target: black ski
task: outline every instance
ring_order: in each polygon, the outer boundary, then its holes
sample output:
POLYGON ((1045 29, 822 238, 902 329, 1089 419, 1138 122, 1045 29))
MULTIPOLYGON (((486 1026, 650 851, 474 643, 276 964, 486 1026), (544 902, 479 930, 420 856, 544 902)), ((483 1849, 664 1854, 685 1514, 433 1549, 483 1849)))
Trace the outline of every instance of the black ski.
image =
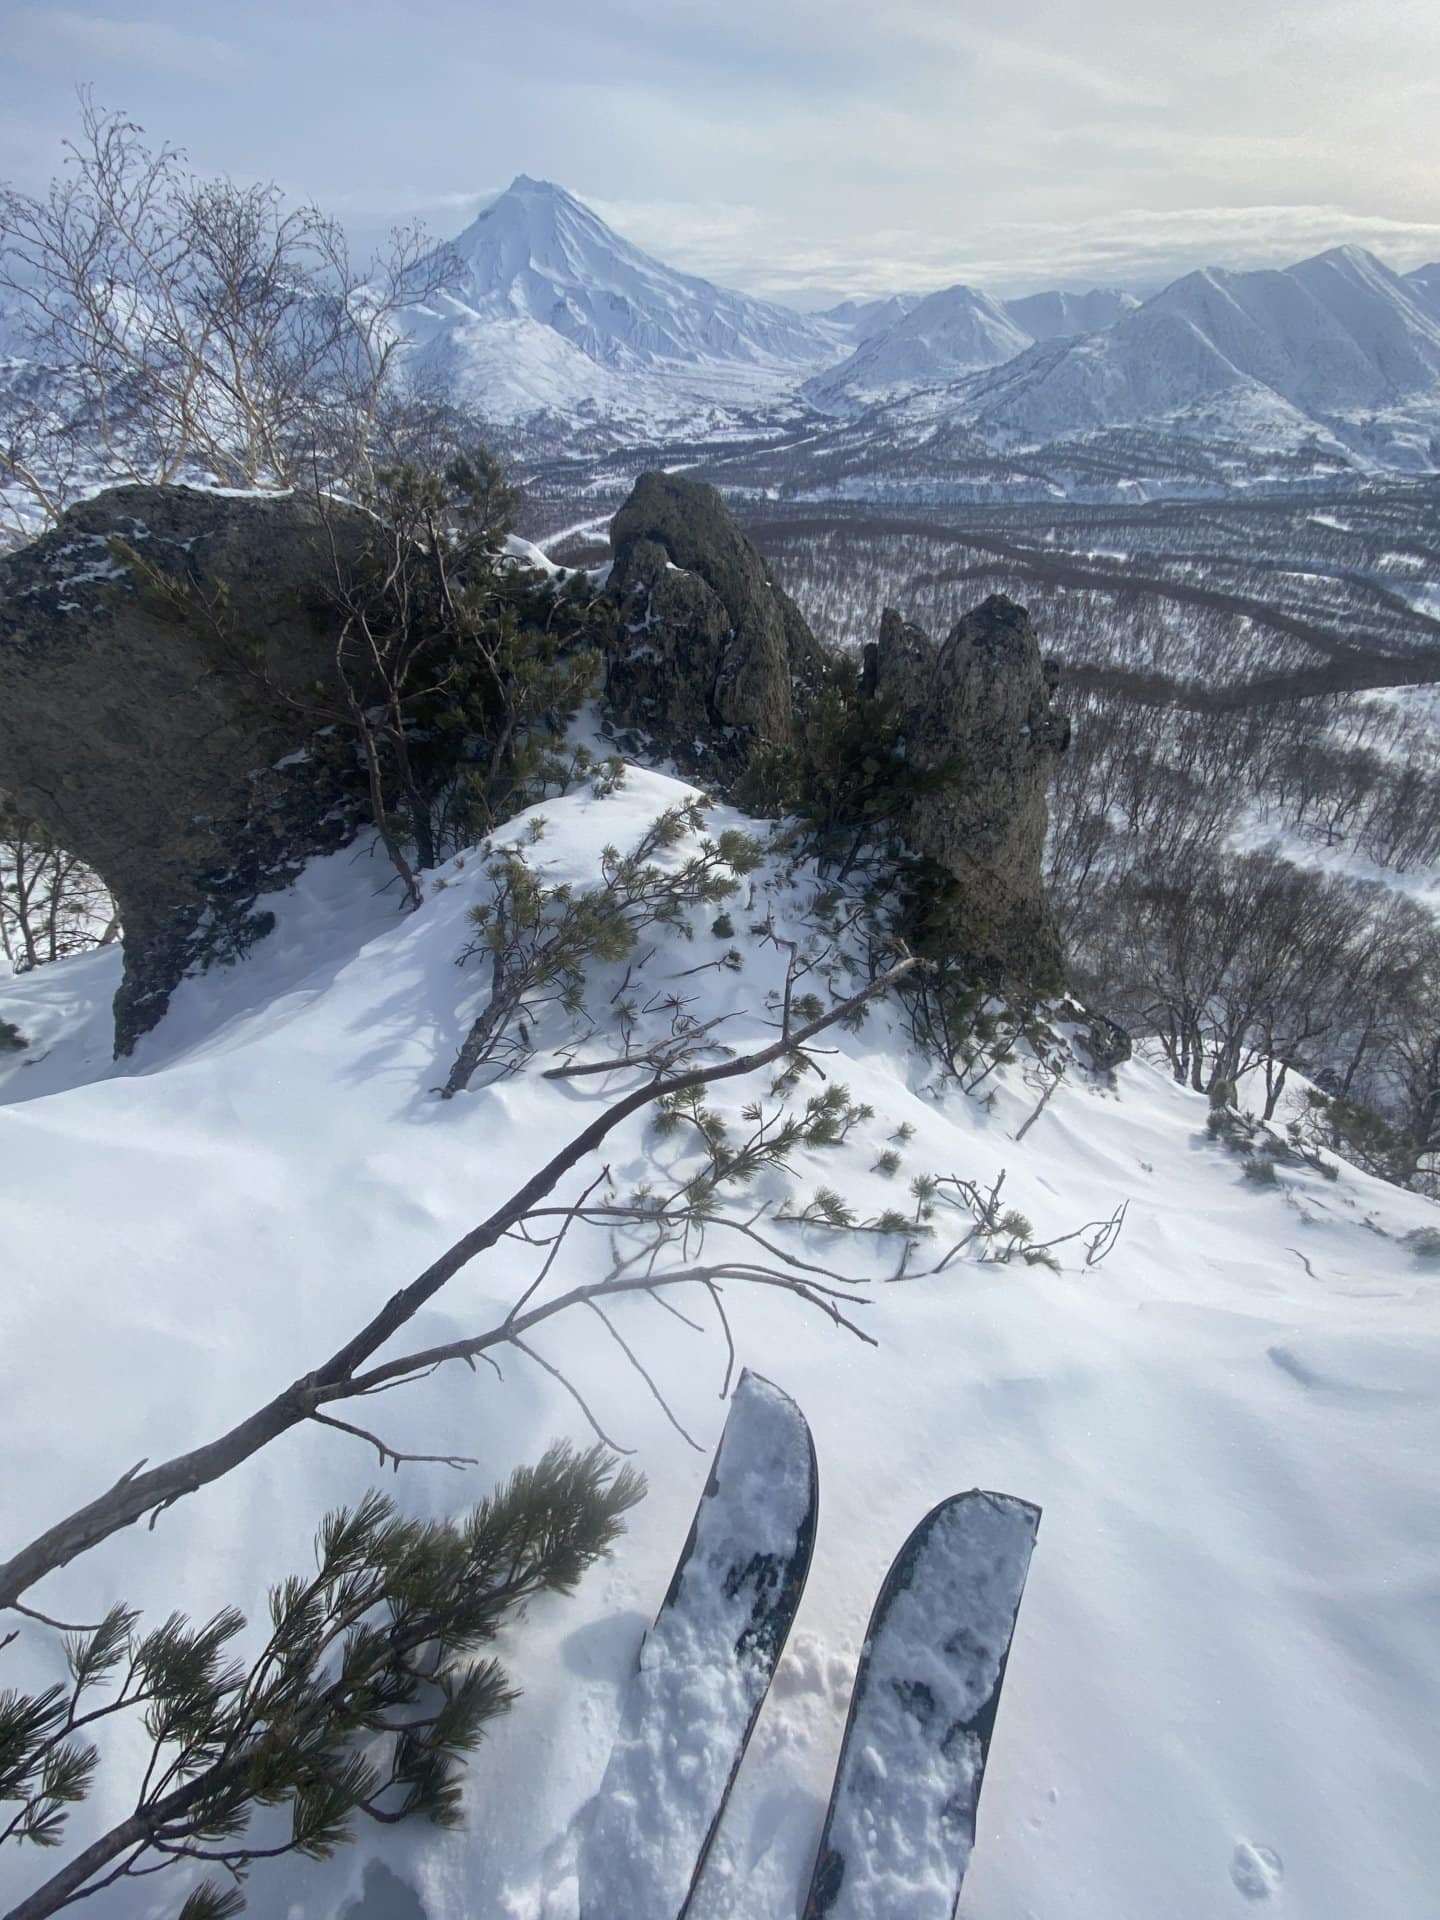
POLYGON ((1040 1518, 1039 1508, 1012 1497, 976 1490, 944 1500, 919 1523, 892 1566, 870 1618, 803 1920, 953 1920, 975 1837, 978 1801, 1013 1630, 1040 1518))
POLYGON ((809 1568, 817 1522, 818 1478, 811 1432, 797 1406, 769 1382, 746 1370, 739 1380, 708 1481, 665 1600, 643 1644, 612 1755, 581 1839, 578 1865, 581 1920, 678 1920, 687 1913, 723 1809, 798 1607, 809 1568))

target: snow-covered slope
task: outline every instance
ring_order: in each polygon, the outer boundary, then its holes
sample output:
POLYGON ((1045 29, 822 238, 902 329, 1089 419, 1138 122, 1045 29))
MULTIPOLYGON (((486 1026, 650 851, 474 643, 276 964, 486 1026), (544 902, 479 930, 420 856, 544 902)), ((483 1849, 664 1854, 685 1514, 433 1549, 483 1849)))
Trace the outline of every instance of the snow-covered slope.
POLYGON ((1346 246, 1285 269, 1235 273, 1206 268, 1176 281, 1103 332, 1064 344, 1039 346, 998 374, 975 379, 953 396, 957 412, 1030 439, 1049 440, 1072 432, 1192 413, 1210 420, 1296 416, 1302 422, 1327 422, 1409 406, 1440 410, 1440 320, 1427 313, 1405 281, 1366 251, 1346 246))
POLYGON ((1032 341, 1001 304, 977 289, 958 284, 925 297, 887 330, 865 340, 848 359, 809 380, 802 391, 814 404, 824 407, 843 407, 951 380, 975 370, 997 366, 1021 353, 1032 341))
POLYGON ((1426 309, 1440 318, 1440 262, 1435 262, 1415 270, 1405 276, 1406 286, 1426 309))
MULTIPOLYGON (((1433 1482, 1440 1445, 1440 1281, 1396 1237, 1436 1218, 1434 1207, 1360 1176, 1282 1169, 1277 1189, 1255 1188, 1205 1135, 1205 1102, 1138 1060, 1107 1083, 1074 1069, 1018 1142, 1039 1098, 1018 1064, 990 1078, 983 1102, 944 1088, 883 1009, 819 1063, 874 1111, 841 1147, 796 1155, 794 1190, 837 1187, 861 1216, 912 1205, 907 1181, 925 1171, 993 1183, 1049 1238, 1130 1205, 1116 1251, 1088 1267, 1082 1238, 1056 1248, 1059 1268, 958 1259, 935 1276, 877 1287, 861 1318, 872 1349, 773 1290, 726 1287, 738 1357, 794 1395, 816 1432, 822 1497, 816 1556, 798 1622, 709 1866, 696 1920, 769 1920, 792 1912, 813 1852, 867 1612, 888 1561, 929 1504, 976 1483, 1045 1507, 986 1781, 964 1911, 987 1920, 1215 1920, 1262 1912, 1313 1920, 1417 1920, 1433 1912, 1440 1857, 1432 1789, 1440 1767, 1440 1555, 1433 1482), (894 1179, 877 1162, 900 1127, 913 1128, 894 1179)), ((360 848, 317 864, 276 906, 280 927, 240 965, 189 984, 129 1065, 110 1063, 104 1027, 118 957, 110 950, 0 984, 0 1010, 35 1039, 10 1067, 0 1118, 5 1541, 23 1540, 130 1466, 206 1439, 314 1363, 628 1082, 545 1080, 565 1023, 546 1028, 524 1073, 445 1105, 431 1093, 484 989, 484 972, 455 964, 487 882, 475 856, 435 877, 422 911, 398 918, 382 862, 360 848)), ((651 1478, 620 1549, 570 1600, 544 1600, 502 1650, 525 1694, 468 1769, 462 1831, 369 1827, 331 1863, 262 1862, 250 1883, 251 1912, 336 1920, 576 1920, 578 1846, 645 1628, 665 1592, 723 1420, 724 1338, 701 1289, 688 1324, 641 1298, 615 1319, 701 1449, 684 1445, 597 1319, 561 1318, 536 1342, 651 1478)), ((239 1603, 257 1632, 267 1583, 307 1565, 317 1517, 380 1479, 371 1452, 343 1434, 308 1427, 40 1585, 35 1605, 81 1621, 122 1595, 154 1619, 239 1603)), ((516 1353, 497 1377, 457 1367, 366 1405, 367 1423, 403 1449, 479 1456, 478 1472, 411 1464, 383 1483, 413 1513, 452 1514, 557 1434, 588 1438, 582 1413, 547 1372, 516 1353)), ((814 879, 763 869, 734 915, 738 938, 654 927, 633 999, 680 994, 734 1046, 768 1037, 785 955, 745 932, 773 910, 777 934, 805 939, 814 879)), ((550 879, 592 882, 603 845, 629 846, 679 789, 638 770, 616 794, 551 801, 532 857, 550 879)), ((503 1313, 535 1270, 513 1244, 453 1280, 416 1328, 423 1340, 451 1339, 503 1313)), ((696 1164, 686 1134, 661 1142, 637 1118, 605 1150, 617 1183, 696 1164)), ((0 1660, 0 1686, 33 1684, 59 1672, 55 1636, 24 1621, 0 1660)), ((803 1256, 857 1275, 887 1268, 883 1242, 786 1229, 803 1256)), ((173 1882, 108 1891, 105 1920, 148 1920, 179 1905, 173 1882)), ((608 1252, 576 1231, 545 1284, 559 1291, 601 1271, 608 1252)), ((55 1868, 55 1856, 0 1850, 0 1906, 55 1868)), ((711 1103, 736 1125, 769 1076, 716 1089, 711 1103)), ((134 1804, 114 1777, 98 1812, 112 1818, 134 1804)), ((596 978, 597 1008, 620 986, 620 966, 596 978)))
POLYGON ((693 379, 711 368, 797 378, 843 350, 843 335, 824 323, 676 271, 627 242, 574 196, 551 183, 520 176, 443 251, 443 285, 405 321, 423 363, 437 369, 473 398, 496 395, 496 417, 511 417, 525 405, 565 408, 579 393, 600 403, 635 409, 667 373, 679 371, 693 379))
POLYGON ((850 340, 858 344, 889 330, 914 309, 921 299, 920 295, 898 294, 866 301, 848 300, 822 312, 818 317, 842 329, 850 340))
POLYGON ((1106 328, 1140 304, 1134 296, 1120 289, 1097 288, 1080 293, 1064 291, 1047 291, 1004 301, 1004 306, 1011 319, 1035 342, 1086 334, 1106 328))

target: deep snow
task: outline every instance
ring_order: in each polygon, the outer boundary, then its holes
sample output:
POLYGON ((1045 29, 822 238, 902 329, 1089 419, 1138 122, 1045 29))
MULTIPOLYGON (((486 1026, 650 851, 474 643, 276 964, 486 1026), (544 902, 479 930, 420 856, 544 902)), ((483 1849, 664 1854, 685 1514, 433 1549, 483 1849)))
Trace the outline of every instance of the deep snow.
MULTIPOLYGON (((883 1572, 920 1515, 951 1491, 979 1484, 1035 1501, 1046 1511, 1010 1664, 961 1911, 973 1920, 1212 1920, 1266 1908, 1298 1920, 1426 1920, 1440 1884, 1440 1515, 1440 1285, 1397 1236, 1438 1219, 1433 1206, 1345 1169, 1336 1183, 1302 1170, 1261 1191, 1204 1135, 1205 1103, 1138 1060, 1108 1084, 1075 1069, 1018 1145, 1039 1094, 1016 1068, 987 1082, 988 1102, 944 1089, 881 1010, 821 1063, 876 1112, 841 1148, 799 1156, 796 1187, 836 1186, 863 1216, 908 1201, 904 1182, 921 1171, 995 1180, 1048 1238, 1131 1202, 1120 1244, 1099 1267, 1064 1245, 1061 1268, 957 1262, 939 1276, 872 1288, 870 1349, 777 1294, 728 1293, 739 1356, 796 1398, 814 1429, 823 1491, 815 1558, 802 1609, 710 1861, 697 1920, 766 1920, 793 1912, 818 1836, 860 1641, 883 1572), (915 1128, 896 1180, 874 1166, 902 1122, 915 1128)), ((481 992, 481 975, 455 963, 485 876, 474 854, 436 878, 421 912, 401 918, 382 862, 362 847, 316 864, 277 905, 279 929, 240 966, 184 985, 167 1020, 119 1067, 109 1061, 104 1016, 119 957, 107 951, 0 984, 0 1010, 36 1042, 8 1065, 0 1123, 6 1285, 0 1292, 6 1447, 0 1538, 18 1545, 145 1454, 155 1460, 210 1436, 316 1361, 593 1114, 607 1084, 544 1081, 544 1054, 521 1076, 446 1104, 432 1096, 481 992)), ((284 1862, 255 1869, 256 1914, 389 1920, 431 1920, 576 1920, 575 1860, 641 1642, 669 1581, 723 1421, 724 1343, 641 1300, 622 1325, 700 1446, 684 1447, 601 1329, 572 1315, 542 1340, 651 1479, 618 1552, 569 1600, 546 1600, 506 1648, 524 1697, 469 1768, 465 1831, 368 1830, 330 1865, 284 1862)), ((320 1513, 381 1479, 372 1455, 342 1434, 304 1430, 35 1589, 34 1604, 79 1619, 122 1596, 154 1618, 236 1602, 256 1620, 269 1582, 306 1565, 320 1513)), ((384 1433, 401 1448, 480 1455, 479 1474, 413 1465, 384 1483, 411 1511, 451 1513, 555 1436, 590 1437, 574 1403, 518 1355, 495 1377, 460 1368, 384 1399, 384 1433)), ((700 916, 693 942, 666 933, 644 971, 653 988, 695 993, 698 1016, 731 1012, 730 1044, 761 1037, 783 961, 744 930, 769 905, 793 929, 811 889, 803 884, 733 906, 745 966, 680 977, 728 947, 700 916)), ((615 795, 550 801, 535 857, 554 878, 593 881, 601 847, 630 844, 682 788, 637 770, 615 795)), ((456 1278, 414 1330, 429 1342, 497 1318, 532 1275, 510 1248, 456 1278)), ((606 1150, 619 1183, 686 1156, 635 1121, 606 1150)), ((29 1625, 0 1659, 0 1684, 30 1685, 55 1670, 53 1637, 29 1625)), ((859 1272, 885 1269, 884 1249, 809 1230, 806 1251, 859 1272)), ((163 1879, 102 1901, 118 1920, 173 1913, 180 1897, 163 1879)), ((0 1853, 0 1899, 39 1882, 55 1856, 0 1853)), ((552 1284, 574 1284, 605 1251, 579 1241, 552 1284)), ((766 1088, 734 1083, 711 1102, 733 1117, 766 1088)), ((117 1777, 98 1816, 129 1810, 117 1777)))

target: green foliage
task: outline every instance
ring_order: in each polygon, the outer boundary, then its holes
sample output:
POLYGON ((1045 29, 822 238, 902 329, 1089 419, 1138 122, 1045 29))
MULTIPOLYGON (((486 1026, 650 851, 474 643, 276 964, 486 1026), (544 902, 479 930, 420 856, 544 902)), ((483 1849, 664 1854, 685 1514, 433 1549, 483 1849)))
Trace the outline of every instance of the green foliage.
POLYGON ((944 957, 913 973, 902 992, 912 1038, 918 1047, 956 1080, 964 1091, 974 1092, 1024 1046, 1040 1061, 1056 1059, 1059 1044, 1039 1005, 1017 1000, 1001 1002, 964 966, 944 957))
MULTIPOLYGON (((595 767, 589 753, 565 754, 563 732, 598 683, 606 607, 582 572, 552 578, 499 557, 520 499, 491 454, 479 448, 433 473, 408 465, 381 471, 368 501, 382 532, 343 588, 347 603, 358 603, 391 699, 385 740, 389 781, 407 811, 421 866, 428 866, 447 849, 470 843, 516 812, 595 767)), ((603 778, 612 788, 620 776, 610 767, 603 778)), ((355 665, 362 682, 367 664, 362 656, 355 665)))
MULTIPOLYGON (((656 925, 688 931, 690 910, 723 902, 761 861, 765 850, 754 837, 730 828, 713 838, 703 835, 704 807, 694 799, 664 811, 627 855, 610 846, 601 853, 601 884, 590 889, 543 885, 519 847, 509 847, 492 856, 487 871, 493 887, 490 899, 470 910, 475 937, 461 958, 487 957, 490 972, 488 997, 471 1026, 444 1087, 447 1096, 463 1090, 483 1063, 513 1072, 532 1051, 534 1023, 553 1004, 574 1018, 583 1010, 587 967, 622 962, 632 953, 641 932, 656 925), (684 841, 698 836, 697 848, 674 858, 684 841)), ((629 1010, 623 1003, 617 1014, 623 1030, 629 1010)))
MULTIPOLYGON (((358 1815, 391 1822, 418 1815, 447 1826, 459 1818, 461 1762, 516 1696, 495 1656, 477 1657, 535 1593, 572 1591, 585 1569, 612 1546, 644 1483, 598 1448, 582 1453, 557 1445, 456 1522, 408 1520, 379 1492, 327 1516, 317 1533, 315 1574, 291 1576, 270 1592, 268 1636, 250 1666, 232 1656, 246 1621, 230 1608, 198 1628, 178 1614, 142 1635, 135 1612, 116 1606, 95 1629, 71 1634, 64 1644, 70 1680, 36 1696, 0 1694, 0 1803, 17 1807, 0 1837, 51 1848, 63 1842, 66 1817, 93 1786, 99 1757, 86 1731, 106 1716, 129 1713, 142 1720, 149 1754, 138 1804, 148 1838, 138 1851, 126 1840, 124 1872, 151 1871, 182 1858, 222 1861, 237 1876, 273 1842, 249 1843, 251 1817, 261 1808, 288 1808, 290 1829, 282 1848, 320 1859, 351 1838, 358 1815)), ((211 1920, 240 1911, 238 1892, 206 1886, 193 1892, 181 1912, 192 1920, 211 1920)))
POLYGON ((733 939, 735 935, 734 923, 728 912, 721 912, 712 923, 711 932, 718 939, 729 940, 733 939))
POLYGON ((794 816, 802 825, 802 850, 837 865, 841 879, 852 869, 862 852, 892 832, 902 832, 915 799, 953 783, 961 770, 958 761, 921 769, 907 755, 903 717, 895 700, 865 690, 858 664, 847 656, 828 661, 825 678, 804 719, 800 739, 794 747, 762 747, 753 754, 735 789, 739 805, 762 817, 794 816))
POLYGON ((927 1174, 914 1176, 910 1184, 910 1191, 916 1203, 915 1218, 917 1223, 929 1220, 933 1215, 935 1203, 939 1188, 937 1177, 927 1174))
MULTIPOLYGON (((1304 1111, 1287 1128, 1297 1147, 1325 1148, 1378 1178, 1404 1183, 1413 1154, 1403 1131, 1368 1106, 1311 1088, 1307 1091, 1304 1111)), ((1336 1170, 1322 1162, 1333 1178, 1336 1170)))
POLYGON ((821 1186, 810 1200, 800 1211, 788 1216, 802 1223, 819 1224, 842 1229, 855 1227, 857 1216, 841 1195, 832 1189, 821 1186))

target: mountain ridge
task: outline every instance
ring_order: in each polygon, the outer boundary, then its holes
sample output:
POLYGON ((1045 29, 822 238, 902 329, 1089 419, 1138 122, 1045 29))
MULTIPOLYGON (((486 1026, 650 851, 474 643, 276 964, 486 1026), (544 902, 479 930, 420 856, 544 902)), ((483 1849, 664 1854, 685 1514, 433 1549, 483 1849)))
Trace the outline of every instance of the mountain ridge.
POLYGON ((1335 247, 1280 269, 1197 268, 1140 301, 1119 289, 1045 290, 1004 301, 963 282, 926 295, 894 294, 805 314, 678 271, 631 243, 564 188, 522 173, 431 261, 441 272, 437 293, 406 316, 416 364, 500 423, 578 419, 614 436, 747 430, 802 407, 837 416, 900 407, 907 434, 929 420, 964 424, 997 447, 1035 446, 1140 425, 1294 449, 1318 434, 1342 458, 1348 446, 1379 465, 1411 470, 1440 465, 1440 264, 1401 275, 1358 246, 1335 247))

